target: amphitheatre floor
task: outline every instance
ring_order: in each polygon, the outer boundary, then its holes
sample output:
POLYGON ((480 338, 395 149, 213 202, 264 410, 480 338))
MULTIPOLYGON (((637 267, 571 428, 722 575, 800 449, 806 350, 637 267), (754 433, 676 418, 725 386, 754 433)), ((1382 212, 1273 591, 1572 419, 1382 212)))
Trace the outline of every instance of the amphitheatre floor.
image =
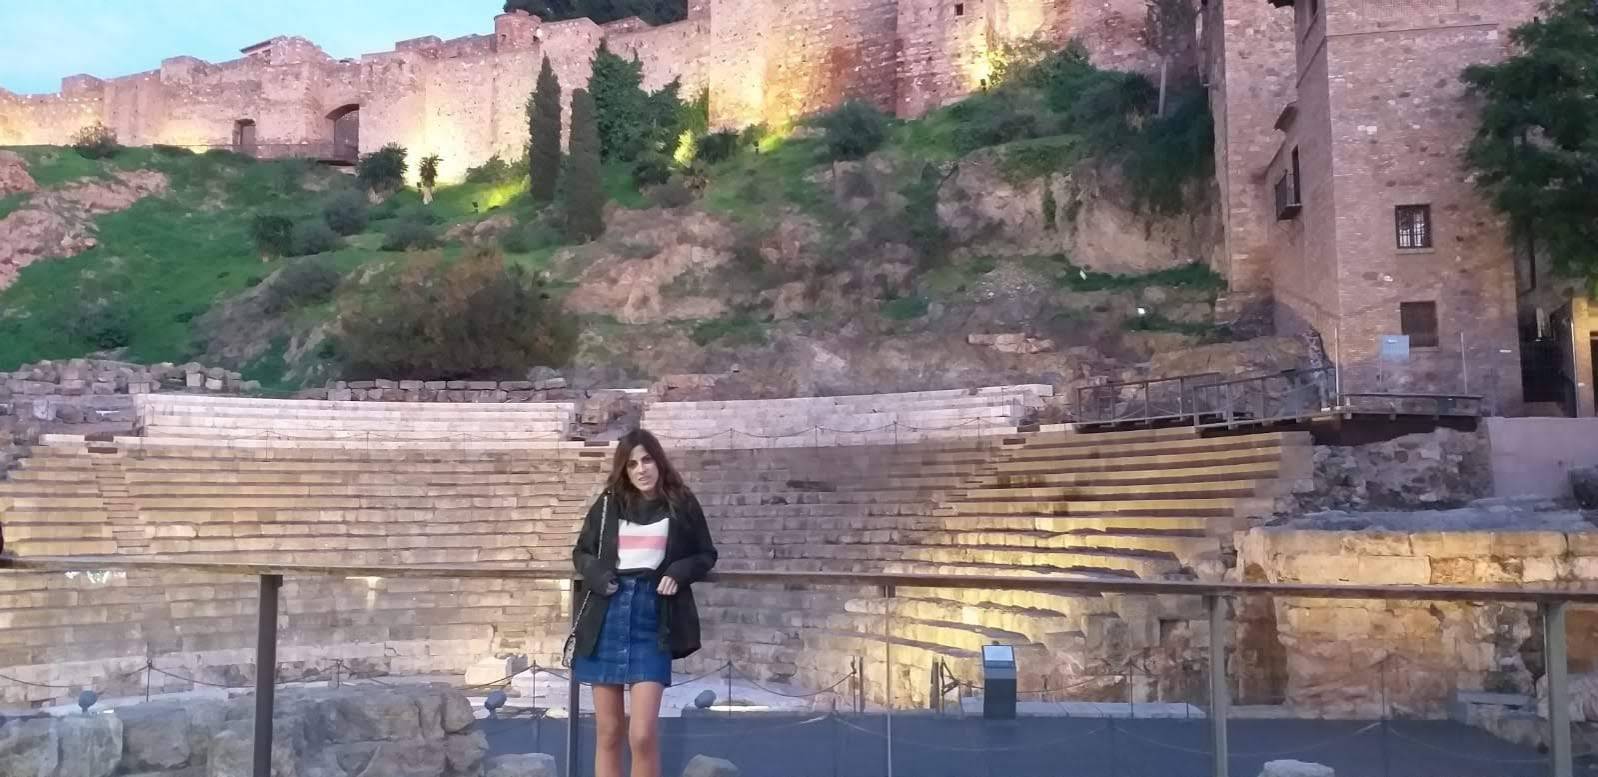
MULTIPOLYGON (((1211 774, 1207 724, 1203 720, 1024 717, 1011 723, 912 712, 893 716, 894 777, 1206 777, 1211 774)), ((1293 759, 1330 765, 1339 777, 1539 777, 1551 772, 1537 751, 1500 741, 1487 733, 1450 721, 1393 721, 1385 732, 1378 721, 1236 720, 1231 723, 1232 775, 1254 777, 1268 760, 1293 759)), ((667 718, 662 721, 663 774, 678 774, 697 753, 726 759, 738 765, 741 777, 884 777, 886 718, 878 714, 829 716, 824 713, 713 715, 667 718)), ((547 752, 564 762, 565 720, 494 720, 486 724, 491 753, 547 752)), ((593 722, 585 717, 581 730, 583 759, 592 752, 593 722)))

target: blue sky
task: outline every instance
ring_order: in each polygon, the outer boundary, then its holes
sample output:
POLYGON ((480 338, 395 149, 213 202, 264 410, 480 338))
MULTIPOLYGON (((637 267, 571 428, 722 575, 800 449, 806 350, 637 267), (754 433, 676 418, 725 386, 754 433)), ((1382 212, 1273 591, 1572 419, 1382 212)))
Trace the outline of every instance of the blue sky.
POLYGON ((277 35, 299 35, 314 41, 335 58, 391 49, 394 41, 431 34, 442 38, 492 33, 492 18, 503 8, 500 0, 254 0, 0 0, 0 87, 22 94, 56 92, 63 76, 82 73, 109 78, 157 68, 163 58, 185 54, 214 62, 237 58, 240 48, 277 35))

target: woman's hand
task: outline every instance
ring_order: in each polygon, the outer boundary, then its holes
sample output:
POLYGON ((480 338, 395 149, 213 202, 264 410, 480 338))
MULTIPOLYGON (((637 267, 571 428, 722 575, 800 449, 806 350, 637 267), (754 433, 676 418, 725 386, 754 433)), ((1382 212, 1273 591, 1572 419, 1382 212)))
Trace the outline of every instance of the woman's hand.
POLYGON ((668 576, 663 576, 660 581, 657 589, 659 594, 665 596, 673 596, 678 592, 679 586, 676 580, 668 576))

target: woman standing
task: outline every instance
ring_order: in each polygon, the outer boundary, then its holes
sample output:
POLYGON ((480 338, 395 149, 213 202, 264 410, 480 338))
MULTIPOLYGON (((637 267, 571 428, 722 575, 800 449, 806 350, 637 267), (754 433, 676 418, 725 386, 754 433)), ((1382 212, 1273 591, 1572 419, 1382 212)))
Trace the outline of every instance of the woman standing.
POLYGON ((573 552, 574 565, 588 590, 573 633, 572 670, 578 681, 592 686, 597 723, 595 777, 621 777, 623 735, 632 750, 632 777, 659 777, 661 772, 658 735, 659 708, 664 690, 671 682, 671 660, 688 656, 700 649, 700 625, 690 586, 706 576, 718 558, 701 506, 666 457, 656 437, 640 428, 620 438, 605 489, 586 515, 573 552), (631 722, 627 726, 624 691, 631 689, 631 722))

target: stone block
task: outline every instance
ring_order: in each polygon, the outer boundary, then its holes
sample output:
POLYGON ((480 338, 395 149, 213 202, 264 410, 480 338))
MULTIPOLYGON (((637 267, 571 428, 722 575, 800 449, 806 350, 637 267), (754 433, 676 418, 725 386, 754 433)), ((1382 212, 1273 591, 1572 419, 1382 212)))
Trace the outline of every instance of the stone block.
POLYGON ((116 394, 116 385, 112 382, 97 382, 91 385, 91 391, 92 395, 105 396, 116 394))
POLYGON ((0 773, 8 777, 56 777, 60 764, 60 735, 53 719, 37 718, 9 722, 0 728, 0 773))
POLYGON ((117 715, 122 721, 124 745, 123 768, 130 771, 154 771, 180 768, 189 763, 192 753, 189 737, 189 716, 181 705, 176 703, 152 703, 125 707, 117 710, 117 715))
POLYGON ((351 401, 353 393, 349 388, 336 388, 328 392, 328 399, 335 401, 351 401))
POLYGON ((553 755, 539 753, 495 756, 486 760, 483 765, 483 777, 558 777, 557 763, 553 755))
POLYGON ((447 388, 447 381, 435 380, 431 381, 426 381, 423 385, 424 389, 435 391, 443 390, 447 388))
POLYGON ((500 388, 510 391, 527 391, 532 390, 536 387, 532 381, 505 381, 500 383, 500 388))
POLYGON ((1556 557, 1564 555, 1568 549, 1565 533, 1552 531, 1529 531, 1525 532, 1495 532, 1490 555, 1506 558, 1542 557, 1556 557))
POLYGON ((123 736, 122 721, 114 715, 96 715, 88 716, 72 715, 60 719, 57 723, 62 754, 56 777, 109 777, 116 769, 123 753, 123 736))
POLYGON ((84 423, 85 417, 84 409, 77 405, 66 404, 59 407, 57 413, 57 418, 62 422, 72 424, 84 423))
POLYGON ((1566 534, 1566 542, 1569 553, 1574 556, 1593 555, 1598 557, 1598 532, 1571 532, 1566 534))
POLYGON ((396 381, 388 379, 378 379, 374 381, 374 387, 381 389, 391 389, 398 388, 396 381))
POLYGON ((368 390, 376 387, 375 381, 353 381, 349 383, 349 388, 357 390, 368 390))
POLYGON ((700 754, 693 757, 684 768, 683 777, 738 777, 739 771, 737 767, 729 761, 722 759, 714 758, 700 754))
POLYGON ((208 391, 217 392, 222 390, 224 386, 223 380, 219 378, 206 377, 204 384, 204 388, 208 391))
POLYGON ((423 382, 418 380, 402 380, 398 382, 398 388, 408 391, 417 391, 423 388, 423 382))
POLYGON ((497 382, 493 381, 468 381, 465 388, 476 391, 492 391, 498 388, 497 382))
POLYGON ((1344 534, 1342 545, 1345 552, 1355 555, 1380 556, 1408 556, 1413 554, 1409 535, 1401 532, 1361 531, 1344 534))
POLYGON ((154 384, 150 382, 136 381, 128 383, 128 393, 132 395, 139 395, 153 393, 154 384))
POLYGON ((532 387, 534 390, 543 391, 566 388, 568 384, 565 378, 561 377, 553 377, 535 381, 532 387))
POLYGON ((467 732, 447 735, 445 742, 446 767, 451 774, 474 775, 479 773, 483 759, 489 749, 485 733, 479 729, 467 732))
POLYGON ((384 398, 385 391, 384 389, 372 388, 364 390, 364 399, 371 401, 380 401, 384 398))
POLYGON ((451 390, 463 390, 468 388, 468 382, 463 380, 451 380, 447 382, 446 387, 451 390))
POLYGON ((81 396, 88 392, 88 385, 86 381, 79 379, 63 380, 60 385, 60 390, 62 394, 69 396, 81 396))
POLYGON ((1413 534, 1410 538, 1411 546, 1415 555, 1435 558, 1458 557, 1476 558, 1491 555, 1496 533, 1481 531, 1463 531, 1461 532, 1430 532, 1413 534))

